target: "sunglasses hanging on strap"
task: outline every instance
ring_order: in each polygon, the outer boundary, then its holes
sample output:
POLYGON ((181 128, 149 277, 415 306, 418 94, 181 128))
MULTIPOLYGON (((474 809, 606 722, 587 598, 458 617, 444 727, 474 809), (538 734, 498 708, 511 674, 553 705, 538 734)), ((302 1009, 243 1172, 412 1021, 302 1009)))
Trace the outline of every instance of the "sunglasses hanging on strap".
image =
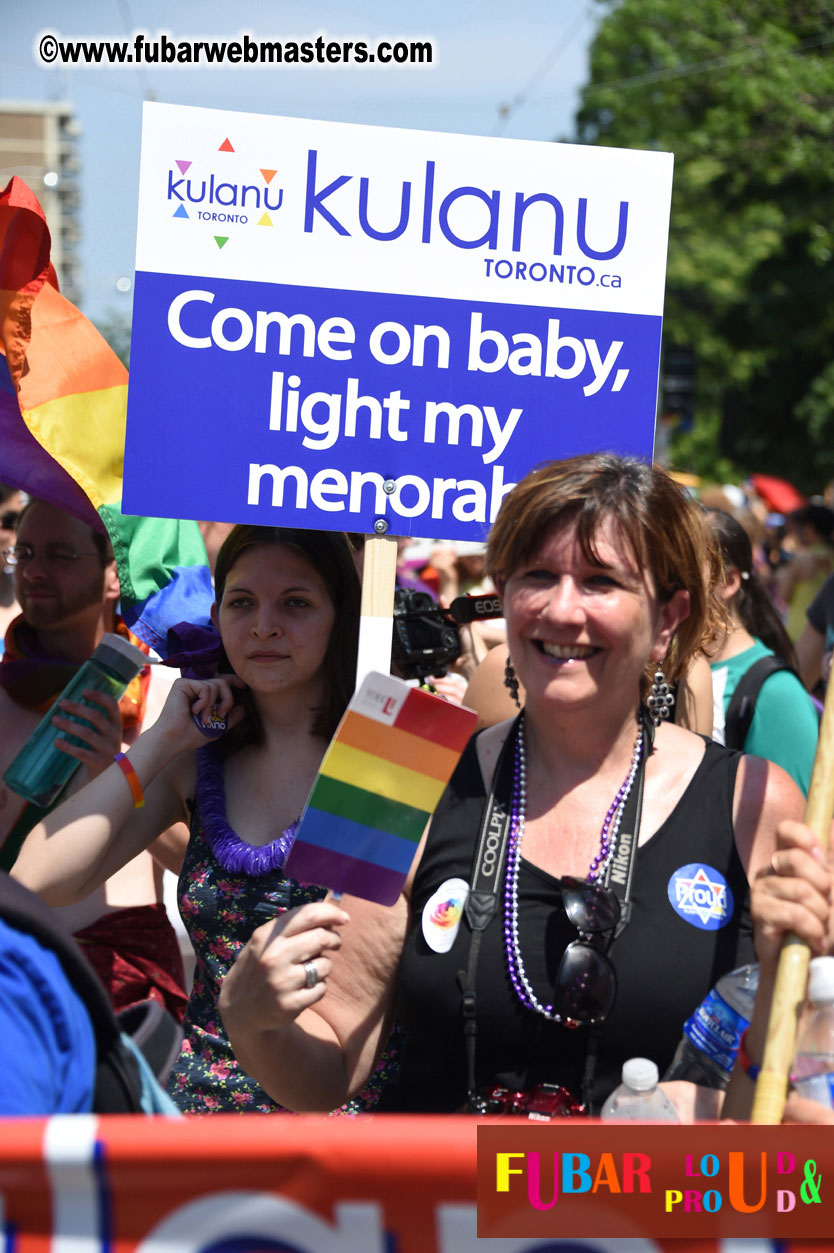
MULTIPOLYGON (((630 900, 642 809, 646 760, 652 749, 653 726, 641 709, 645 748, 623 812, 614 853, 600 885, 566 876, 562 881, 564 911, 580 936, 567 946, 560 964, 554 996, 555 1020, 571 1026, 589 1025, 591 1033, 581 1091, 586 1108, 592 1087, 601 1025, 613 1003, 617 978, 609 958, 589 941, 594 934, 611 934, 613 943, 630 921, 630 900)), ((514 750, 520 727, 520 714, 505 740, 496 766, 473 860, 471 886, 464 910, 469 932, 467 969, 458 971, 467 1059, 467 1109, 482 1113, 476 1078, 476 1051, 477 1029, 476 980, 482 935, 497 911, 504 877, 511 822, 514 750)))

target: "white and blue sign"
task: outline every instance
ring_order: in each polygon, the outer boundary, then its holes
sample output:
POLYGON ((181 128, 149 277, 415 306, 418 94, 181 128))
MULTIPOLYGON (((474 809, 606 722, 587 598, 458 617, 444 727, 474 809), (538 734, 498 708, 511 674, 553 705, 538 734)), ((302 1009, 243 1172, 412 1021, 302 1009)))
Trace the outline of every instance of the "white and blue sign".
POLYGON ((732 892, 723 875, 713 867, 700 863, 691 863, 681 867, 672 874, 667 885, 668 899, 676 913, 685 921, 702 930, 718 930, 727 925, 733 916, 734 900, 732 892))
POLYGON ((510 486, 541 460, 599 449, 652 455, 672 168, 670 154, 448 135, 145 104, 123 509, 130 513, 370 532, 384 518, 391 533, 480 541, 510 486))

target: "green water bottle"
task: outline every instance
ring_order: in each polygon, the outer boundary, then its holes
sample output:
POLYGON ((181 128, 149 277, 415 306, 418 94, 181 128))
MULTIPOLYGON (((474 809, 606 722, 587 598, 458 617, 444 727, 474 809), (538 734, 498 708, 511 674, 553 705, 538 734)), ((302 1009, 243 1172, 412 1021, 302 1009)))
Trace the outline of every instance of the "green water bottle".
MULTIPOLYGON (((43 718, 4 774, 4 781, 11 790, 31 803, 47 810, 53 805, 81 763, 55 746, 55 740, 60 737, 77 746, 86 746, 84 741, 59 729, 53 722, 54 707, 43 718)), ((83 689, 94 689, 120 699, 128 685, 148 662, 148 657, 137 647, 118 635, 106 633, 87 662, 83 664, 64 689, 57 701, 69 700, 97 708, 94 702, 82 698, 83 689)), ((72 721, 89 727, 93 725, 84 719, 73 717, 72 721)))

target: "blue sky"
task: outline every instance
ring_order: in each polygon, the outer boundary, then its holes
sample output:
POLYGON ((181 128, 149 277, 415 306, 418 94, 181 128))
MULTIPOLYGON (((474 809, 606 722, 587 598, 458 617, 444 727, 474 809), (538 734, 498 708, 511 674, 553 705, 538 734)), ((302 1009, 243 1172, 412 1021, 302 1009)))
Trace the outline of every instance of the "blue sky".
POLYGON ((133 274, 142 100, 150 97, 165 102, 340 121, 543 140, 569 135, 579 87, 585 81, 588 48, 597 20, 590 0, 423 0, 418 6, 395 0, 354 0, 350 5, 292 0, 180 1, 177 5, 148 0, 35 0, 35 4, 6 6, 0 50, 0 99, 69 99, 82 125, 82 159, 84 309, 95 318, 110 308, 127 315, 132 297, 116 290, 117 278, 133 274), (166 69, 150 66, 111 69, 41 69, 32 52, 36 35, 47 29, 65 38, 121 39, 139 29, 153 36, 164 29, 172 39, 234 39, 244 29, 257 39, 308 39, 321 32, 337 40, 432 39, 436 62, 431 68, 377 67, 166 69), (504 117, 498 111, 503 104, 511 107, 504 117))

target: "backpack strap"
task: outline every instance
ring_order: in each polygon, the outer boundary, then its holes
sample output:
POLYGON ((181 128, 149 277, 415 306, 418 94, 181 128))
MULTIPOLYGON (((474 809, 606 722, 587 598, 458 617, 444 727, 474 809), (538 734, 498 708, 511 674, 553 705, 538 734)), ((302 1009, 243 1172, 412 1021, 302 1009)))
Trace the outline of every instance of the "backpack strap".
POLYGON ((788 663, 776 655, 767 654, 754 663, 744 674, 739 681, 730 700, 725 719, 725 746, 731 749, 742 749, 751 725, 759 692, 765 681, 774 674, 783 671, 796 673, 788 663))
POLYGON ((135 1060, 122 1041, 118 1024, 103 986, 71 937, 48 906, 26 887, 0 872, 0 918, 14 928, 31 936, 57 956, 69 982, 87 1009, 95 1038, 97 1059, 93 1107, 95 1113, 117 1113, 142 1112, 140 1078, 135 1060))

